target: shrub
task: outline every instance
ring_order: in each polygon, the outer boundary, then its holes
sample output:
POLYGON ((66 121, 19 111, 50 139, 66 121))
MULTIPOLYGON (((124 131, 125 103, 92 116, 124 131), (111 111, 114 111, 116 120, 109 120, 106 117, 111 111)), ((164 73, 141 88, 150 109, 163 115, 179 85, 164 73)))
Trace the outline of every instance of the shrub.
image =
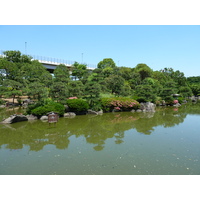
POLYGON ((43 105, 41 102, 36 102, 38 103, 28 105, 28 109, 27 107, 26 112, 28 114, 32 114, 32 110, 34 110, 34 109, 43 105))
POLYGON ((0 100, 0 105, 2 105, 6 103, 6 101, 1 99, 0 100))
POLYGON ((186 98, 180 97, 178 97, 178 101, 181 105, 185 99, 186 98))
POLYGON ((80 99, 68 99, 66 102, 69 108, 70 112, 81 113, 86 113, 89 108, 89 105, 86 100, 80 99))
POLYGON ((49 102, 48 104, 37 107, 31 110, 31 114, 38 116, 46 115, 47 113, 53 111, 51 112, 55 112, 59 114, 59 115, 63 115, 65 110, 64 104, 63 106, 62 104, 55 102, 49 102))
POLYGON ((112 109, 127 111, 134 109, 138 109, 139 108, 139 104, 136 100, 126 97, 118 97, 114 98, 103 98, 101 99, 102 109, 107 112, 114 110, 112 109))
POLYGON ((164 99, 167 105, 173 105, 173 102, 174 100, 172 96, 166 96, 164 99))

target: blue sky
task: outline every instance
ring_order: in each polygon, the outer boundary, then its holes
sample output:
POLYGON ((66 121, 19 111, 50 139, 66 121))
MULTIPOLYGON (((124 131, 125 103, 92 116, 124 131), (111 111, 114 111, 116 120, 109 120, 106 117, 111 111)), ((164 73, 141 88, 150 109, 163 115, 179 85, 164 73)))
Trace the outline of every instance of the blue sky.
POLYGON ((200 76, 200 26, 186 25, 181 26, 175 25, 91 25, 9 25, 0 25, 0 50, 18 50, 25 54, 25 41, 27 54, 58 58, 73 61, 88 63, 91 64, 96 64, 105 58, 112 58, 118 66, 134 67, 139 63, 144 63, 154 70, 159 70, 165 68, 165 67, 184 72, 185 76, 200 76))

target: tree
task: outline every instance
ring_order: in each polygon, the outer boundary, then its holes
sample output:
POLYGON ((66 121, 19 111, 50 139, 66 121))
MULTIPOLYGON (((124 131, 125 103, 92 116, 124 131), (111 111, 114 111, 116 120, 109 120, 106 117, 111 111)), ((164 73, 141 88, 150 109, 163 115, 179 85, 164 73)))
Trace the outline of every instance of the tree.
POLYGON ((125 67, 118 67, 118 73, 117 74, 121 76, 126 80, 131 80, 129 79, 133 78, 133 72, 131 68, 125 67))
POLYGON ((88 81, 85 85, 85 93, 86 97, 85 97, 88 101, 89 105, 91 109, 96 110, 98 111, 100 108, 99 98, 100 96, 101 88, 100 84, 96 82, 88 81))
POLYGON ((4 51, 3 53, 5 56, 5 60, 6 60, 10 62, 17 63, 31 63, 31 61, 32 57, 28 55, 22 55, 20 51, 4 51))
POLYGON ((145 78, 142 83, 142 85, 147 85, 151 86, 152 89, 154 94, 157 96, 159 94, 163 87, 162 86, 158 80, 151 78, 145 78))
POLYGON ((111 93, 116 95, 117 96, 121 95, 121 93, 122 93, 125 82, 125 79, 118 75, 112 75, 107 78, 106 79, 107 87, 110 91, 111 89, 111 93))
POLYGON ((20 72, 22 75, 23 79, 27 80, 28 83, 37 82, 39 82, 45 84, 45 86, 47 86, 51 84, 52 78, 51 74, 49 73, 43 65, 36 60, 35 60, 30 63, 24 63, 21 68, 20 72))
POLYGON ((179 88, 179 92, 177 93, 181 94, 182 97, 191 97, 193 94, 191 88, 187 86, 182 86, 179 88))
POLYGON ((14 100, 16 96, 18 96, 22 95, 22 91, 21 88, 22 84, 16 81, 7 79, 3 81, 3 85, 2 86, 4 89, 3 93, 5 96, 10 98, 11 96, 13 99, 13 103, 14 105, 14 100))
POLYGON ((84 64, 80 64, 77 62, 76 61, 73 65, 72 70, 72 75, 78 78, 79 80, 83 78, 84 74, 87 73, 87 66, 84 64))
POLYGON ((66 102, 66 100, 69 96, 69 91, 67 86, 66 83, 62 82, 57 82, 54 78, 53 83, 50 88, 50 95, 52 98, 54 100, 60 103, 65 104, 66 102))
POLYGON ((69 75, 69 71, 65 65, 58 65, 54 71, 54 73, 55 79, 54 77, 53 82, 51 86, 50 87, 50 96, 55 100, 58 102, 65 104, 66 102, 66 100, 69 96, 69 92, 68 85, 70 80, 69 75))
POLYGON ((140 75, 141 80, 142 82, 145 78, 150 77, 152 76, 153 70, 145 64, 141 63, 142 64, 139 64, 135 67, 134 72, 141 74, 140 75))
POLYGON ((151 85, 139 85, 138 86, 137 85, 135 89, 135 93, 138 97, 137 96, 137 101, 141 102, 145 102, 154 101, 156 100, 156 94, 155 94, 153 89, 151 85))
POLYGON ((154 71, 152 75, 152 79, 153 78, 159 81, 160 84, 162 85, 166 84, 164 83, 167 82, 168 78, 167 80, 167 77, 164 75, 165 74, 160 71, 154 71))
POLYGON ((132 90, 129 83, 126 81, 125 82, 121 90, 121 91, 120 95, 123 96, 127 96, 131 95, 132 91, 132 90))
POLYGON ((65 65, 61 64, 59 65, 58 65, 54 71, 55 81, 58 82, 64 82, 62 83, 68 84, 68 83, 70 79, 69 71, 67 67, 65 65))
POLYGON ((171 68, 165 68, 162 70, 161 71, 165 76, 165 78, 166 76, 169 82, 171 78, 174 82, 175 82, 180 86, 186 85, 186 80, 187 82, 186 76, 185 78, 184 73, 179 71, 180 70, 175 71, 171 68))
POLYGON ((102 69, 108 68, 115 69, 116 67, 116 65, 114 61, 110 58, 106 58, 104 59, 102 60, 104 61, 100 61, 97 66, 97 68, 102 69))
POLYGON ((190 87, 192 91, 192 92, 195 96, 199 96, 200 94, 200 85, 193 84, 191 85, 190 86, 190 87))
POLYGON ((83 83, 80 81, 70 81, 69 84, 68 88, 69 90, 69 96, 72 97, 76 97, 81 98, 84 94, 85 89, 83 83))
POLYGON ((33 98, 38 100, 40 102, 44 102, 46 98, 47 100, 49 92, 49 91, 47 87, 45 87, 45 85, 43 83, 39 82, 31 82, 28 84, 27 91, 27 95, 29 96, 33 96, 33 98))

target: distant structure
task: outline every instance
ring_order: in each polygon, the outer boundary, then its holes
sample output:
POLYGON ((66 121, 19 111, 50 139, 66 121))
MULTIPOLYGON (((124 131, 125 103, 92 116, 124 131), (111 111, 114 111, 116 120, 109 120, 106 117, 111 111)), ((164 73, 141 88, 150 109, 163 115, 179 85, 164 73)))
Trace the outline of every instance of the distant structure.
MULTIPOLYGON (((32 57, 32 60, 37 60, 42 64, 43 64, 44 67, 48 69, 47 70, 51 73, 53 73, 53 72, 57 66, 61 64, 65 65, 69 70, 75 62, 75 61, 66 60, 62 59, 54 58, 42 56, 32 55, 28 55, 32 57)), ((82 63, 80 64, 85 64, 87 67, 87 69, 94 70, 97 66, 93 64, 90 64, 82 63)), ((5 57, 5 55, 3 55, 3 51, 1 49, 0 53, 0 57, 5 57)))

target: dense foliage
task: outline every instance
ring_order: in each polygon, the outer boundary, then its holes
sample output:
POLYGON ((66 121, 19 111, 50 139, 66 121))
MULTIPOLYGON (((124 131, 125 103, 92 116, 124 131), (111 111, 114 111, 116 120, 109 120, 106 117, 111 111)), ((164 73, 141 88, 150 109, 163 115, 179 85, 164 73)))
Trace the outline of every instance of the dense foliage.
POLYGON ((73 98, 75 99, 68 99, 66 102, 67 106, 68 104, 69 110, 70 112, 81 113, 86 113, 89 108, 89 104, 85 101, 87 100, 79 99, 73 98))
MULTIPOLYGON (((21 96, 28 96, 36 102, 39 102, 40 106, 44 106, 45 102, 49 97, 53 101, 62 104, 69 104, 70 110, 85 111, 88 107, 99 111, 102 108, 106 110, 108 106, 105 102, 111 100, 101 99, 106 95, 109 97, 125 97, 130 98, 129 101, 136 100, 140 102, 145 102, 149 101, 154 102, 163 101, 171 102, 174 100, 172 95, 177 93, 182 95, 178 98, 182 101, 188 97, 193 95, 197 96, 200 95, 200 77, 192 77, 186 78, 183 72, 175 71, 171 68, 165 68, 158 71, 153 71, 148 65, 141 63, 133 68, 125 67, 117 67, 114 61, 110 58, 106 58, 99 62, 96 69, 92 70, 87 69, 86 65, 75 62, 70 70, 64 65, 57 66, 53 75, 40 63, 36 60, 32 60, 31 56, 22 55, 20 51, 4 51, 4 57, 0 58, 0 94, 1 102, 6 98, 11 98, 20 101, 21 96), (79 100, 66 100, 72 96, 76 96, 79 100)), ((35 108, 34 113, 39 115, 47 111, 47 104, 43 112, 41 108, 35 108)), ((125 105, 121 106, 114 106, 124 110, 128 109, 125 105)), ((110 109, 113 109, 110 103, 110 109)))
POLYGON ((50 112, 54 112, 57 113, 62 116, 64 114, 65 110, 64 104, 63 106, 62 104, 55 102, 52 101, 45 104, 41 105, 38 104, 33 106, 32 109, 29 109, 29 113, 35 115, 39 117, 43 115, 45 115, 50 112))
POLYGON ((107 111, 105 112, 112 111, 114 108, 114 110, 123 111, 129 111, 133 109, 135 109, 135 110, 139 108, 139 104, 136 100, 126 97, 115 97, 113 98, 103 98, 101 99, 101 103, 103 111, 107 111))

